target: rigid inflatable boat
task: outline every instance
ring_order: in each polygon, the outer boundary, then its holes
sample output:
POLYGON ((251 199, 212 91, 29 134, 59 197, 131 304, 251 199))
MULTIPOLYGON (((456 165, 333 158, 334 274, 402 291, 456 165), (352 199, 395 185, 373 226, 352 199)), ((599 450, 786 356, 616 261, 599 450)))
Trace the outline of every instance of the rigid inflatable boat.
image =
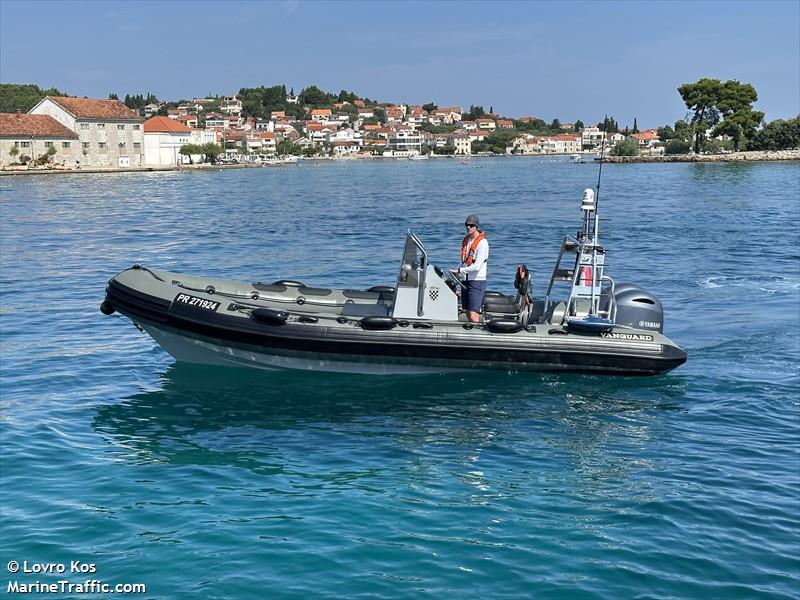
POLYGON ((432 264, 421 240, 412 231, 408 231, 394 286, 376 286, 365 290, 321 288, 290 280, 254 283, 191 276, 135 265, 110 279, 101 309, 104 314, 121 313, 153 338, 178 361, 266 369, 292 369, 368 373, 423 373, 481 369, 594 373, 628 375, 658 375, 684 364, 688 354, 663 335, 663 308, 658 299, 635 284, 617 283, 604 272, 606 250, 598 242, 598 221, 593 189, 583 192, 583 226, 576 236, 565 236, 543 298, 533 296, 530 273, 525 265, 519 265, 514 276, 515 295, 487 292, 480 323, 468 323, 459 306, 460 281, 448 270, 432 264))

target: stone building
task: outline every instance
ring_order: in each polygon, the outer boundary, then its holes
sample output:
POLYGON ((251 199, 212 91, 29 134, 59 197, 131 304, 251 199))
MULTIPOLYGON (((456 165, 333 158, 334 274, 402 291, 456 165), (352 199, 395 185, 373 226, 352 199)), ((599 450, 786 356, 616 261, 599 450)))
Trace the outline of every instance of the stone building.
POLYGON ((49 160, 52 164, 74 167, 82 157, 78 134, 47 115, 31 115, 31 114, 15 113, 0 113, 0 167, 5 167, 13 163, 28 162, 50 152, 49 160))
POLYGON ((32 115, 48 115, 78 135, 80 144, 81 164, 90 167, 139 167, 145 164, 144 156, 143 119, 137 113, 118 100, 103 100, 80 98, 47 96, 28 112, 32 115))

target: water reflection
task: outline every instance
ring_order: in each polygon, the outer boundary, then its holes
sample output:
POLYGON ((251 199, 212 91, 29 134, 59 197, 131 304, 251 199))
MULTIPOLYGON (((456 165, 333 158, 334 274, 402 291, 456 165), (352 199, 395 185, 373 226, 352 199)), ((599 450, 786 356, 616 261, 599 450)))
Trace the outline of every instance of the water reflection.
POLYGON ((108 451, 114 460, 133 464, 158 463, 236 466, 260 475, 299 473, 356 479, 372 468, 406 472, 409 477, 425 477, 446 463, 464 483, 485 491, 501 480, 523 482, 539 479, 553 483, 568 479, 621 481, 646 464, 630 458, 633 454, 646 453, 652 432, 667 411, 681 408, 684 382, 679 378, 636 379, 494 373, 429 377, 376 378, 326 374, 266 373, 175 364, 163 376, 162 389, 137 394, 119 403, 99 407, 91 425, 110 443, 108 451))

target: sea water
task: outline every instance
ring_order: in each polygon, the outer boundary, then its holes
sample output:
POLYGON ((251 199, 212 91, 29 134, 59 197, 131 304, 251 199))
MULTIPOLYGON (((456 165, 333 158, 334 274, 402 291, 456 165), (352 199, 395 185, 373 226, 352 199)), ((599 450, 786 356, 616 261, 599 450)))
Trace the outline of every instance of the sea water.
POLYGON ((511 158, 470 160, 314 162, 275 168, 166 173, 3 177, 0 181, 0 319, 1 335, 0 586, 86 585, 79 597, 108 597, 89 585, 145 584, 147 598, 797 598, 800 593, 800 234, 800 164, 604 164, 600 188, 601 238, 608 248, 607 271, 618 281, 634 281, 663 300, 667 335, 689 352, 688 363, 668 375, 650 378, 492 372, 451 375, 380 377, 207 368, 177 363, 124 318, 103 316, 98 309, 108 278, 134 263, 193 274, 254 281, 292 278, 320 287, 393 285, 407 228, 421 236, 435 265, 456 266, 465 215, 477 212, 490 241, 489 288, 511 293, 516 264, 525 262, 533 273, 534 295, 542 296, 563 235, 578 231, 582 190, 597 186, 598 166, 559 159, 511 158))

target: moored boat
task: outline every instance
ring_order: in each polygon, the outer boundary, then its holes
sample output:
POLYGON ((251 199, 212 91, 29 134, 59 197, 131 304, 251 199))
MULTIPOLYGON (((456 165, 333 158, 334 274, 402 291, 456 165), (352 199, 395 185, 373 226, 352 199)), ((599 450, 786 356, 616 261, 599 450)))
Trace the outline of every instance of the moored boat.
POLYGON ((514 275, 514 295, 487 292, 481 323, 467 323, 459 307, 459 281, 448 270, 432 264, 420 237, 409 230, 394 285, 365 289, 334 289, 311 286, 298 281, 280 280, 270 283, 251 283, 186 275, 135 265, 110 279, 101 309, 105 314, 119 312, 152 337, 177 360, 195 363, 271 369, 291 369, 369 373, 416 373, 490 369, 518 371, 564 371, 632 375, 659 375, 686 362, 686 352, 663 335, 663 310, 659 300, 635 284, 618 284, 603 272, 606 249, 598 244, 592 190, 585 190, 583 203, 584 225, 578 237, 565 236, 544 297, 538 298, 532 292, 530 271, 521 263, 514 275), (568 290, 558 299, 554 290, 562 284, 568 290))

